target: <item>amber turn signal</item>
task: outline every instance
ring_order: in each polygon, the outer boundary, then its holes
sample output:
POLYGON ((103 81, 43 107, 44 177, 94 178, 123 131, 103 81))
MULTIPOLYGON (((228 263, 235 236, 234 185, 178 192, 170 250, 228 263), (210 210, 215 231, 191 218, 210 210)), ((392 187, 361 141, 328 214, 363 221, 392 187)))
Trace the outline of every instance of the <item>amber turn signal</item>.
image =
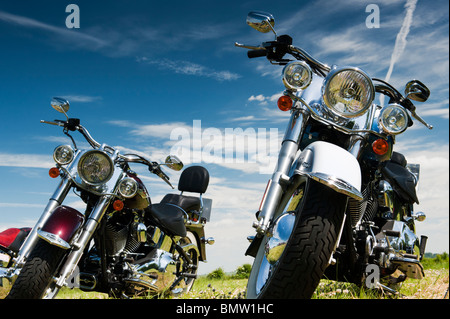
POLYGON ((57 178, 60 174, 60 172, 58 168, 56 167, 54 167, 50 169, 49 172, 49 176, 52 178, 57 178))
POLYGON ((378 139, 374 141, 372 145, 372 148, 375 154, 380 155, 384 155, 387 153, 389 149, 389 145, 387 141, 383 139, 378 139))
POLYGON ((123 201, 119 200, 115 200, 113 204, 113 209, 117 211, 121 211, 124 207, 124 205, 123 201))
POLYGON ((278 100, 277 104, 279 109, 283 111, 288 111, 292 108, 293 104, 293 102, 291 98, 289 96, 283 95, 278 100))

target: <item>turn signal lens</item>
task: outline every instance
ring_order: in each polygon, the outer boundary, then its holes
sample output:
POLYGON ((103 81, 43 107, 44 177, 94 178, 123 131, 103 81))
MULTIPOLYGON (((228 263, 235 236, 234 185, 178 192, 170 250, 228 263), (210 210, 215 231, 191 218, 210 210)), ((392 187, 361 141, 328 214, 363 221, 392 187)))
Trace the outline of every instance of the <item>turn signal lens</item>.
POLYGON ((378 155, 384 155, 388 152, 389 148, 389 145, 387 141, 383 139, 378 139, 373 142, 372 147, 373 151, 378 155))
POLYGON ((123 201, 119 200, 115 200, 117 201, 114 201, 113 205, 113 209, 117 211, 119 211, 123 209, 124 208, 124 204, 123 201))
POLYGON ((49 172, 49 176, 52 178, 57 178, 60 174, 60 170, 56 167, 54 167, 50 169, 49 172))
POLYGON ((278 100, 277 104, 279 109, 283 111, 288 111, 292 108, 293 104, 293 102, 291 98, 289 96, 283 95, 278 100))

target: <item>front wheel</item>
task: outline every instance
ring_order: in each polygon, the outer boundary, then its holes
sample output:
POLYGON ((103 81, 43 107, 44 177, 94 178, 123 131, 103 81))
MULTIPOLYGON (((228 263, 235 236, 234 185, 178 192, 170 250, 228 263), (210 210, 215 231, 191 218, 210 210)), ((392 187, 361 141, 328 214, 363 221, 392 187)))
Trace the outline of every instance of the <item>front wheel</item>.
MULTIPOLYGON (((292 195, 283 211, 287 214, 287 220, 291 219, 288 238, 283 250, 278 257, 274 258, 267 250, 270 238, 265 235, 257 252, 247 286, 247 298, 252 299, 306 299, 311 298, 327 267, 336 244, 343 220, 347 198, 324 185, 309 179, 299 187, 292 195)), ((284 245, 280 245, 281 250, 284 245)))
POLYGON ((55 285, 53 278, 60 263, 66 251, 61 248, 52 245, 40 239, 31 253, 10 291, 6 299, 30 299, 53 298, 60 289, 55 285))

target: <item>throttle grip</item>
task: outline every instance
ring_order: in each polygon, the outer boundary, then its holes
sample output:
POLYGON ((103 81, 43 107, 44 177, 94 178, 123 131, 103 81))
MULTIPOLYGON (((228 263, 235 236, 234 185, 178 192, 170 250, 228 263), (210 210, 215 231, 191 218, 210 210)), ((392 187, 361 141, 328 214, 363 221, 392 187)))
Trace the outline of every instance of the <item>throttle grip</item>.
POLYGON ((267 55, 267 50, 265 49, 261 49, 257 50, 251 50, 247 51, 247 54, 248 58, 253 58, 262 57, 267 55))

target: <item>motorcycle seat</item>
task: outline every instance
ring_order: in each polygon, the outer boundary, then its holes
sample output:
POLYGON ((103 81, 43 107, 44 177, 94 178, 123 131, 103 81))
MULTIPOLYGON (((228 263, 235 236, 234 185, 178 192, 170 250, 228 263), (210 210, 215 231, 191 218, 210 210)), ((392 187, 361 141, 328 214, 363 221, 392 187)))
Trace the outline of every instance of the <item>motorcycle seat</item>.
POLYGON ((198 197, 181 195, 175 194, 167 194, 161 201, 161 203, 172 204, 176 205, 180 207, 185 211, 187 212, 196 210, 196 211, 200 210, 200 200, 198 197))
POLYGON ((161 203, 159 204, 154 204, 149 207, 150 214, 161 226, 164 230, 168 231, 172 235, 184 237, 187 235, 184 219, 185 213, 181 208, 177 206, 172 204, 161 203))
POLYGON ((383 175, 392 186, 401 199, 411 204, 415 203, 420 204, 416 193, 416 188, 415 179, 412 173, 406 168, 407 162, 405 158, 402 154, 393 151, 393 155, 390 161, 385 162, 381 170, 383 175))
POLYGON ((178 190, 182 191, 198 193, 205 193, 207 189, 209 182, 209 173, 205 167, 199 166, 191 166, 183 171, 180 177, 178 186, 178 190))
POLYGON ((32 228, 9 228, 0 233, 0 249, 6 252, 9 251, 18 252, 21 246, 25 239, 28 235, 32 228))

